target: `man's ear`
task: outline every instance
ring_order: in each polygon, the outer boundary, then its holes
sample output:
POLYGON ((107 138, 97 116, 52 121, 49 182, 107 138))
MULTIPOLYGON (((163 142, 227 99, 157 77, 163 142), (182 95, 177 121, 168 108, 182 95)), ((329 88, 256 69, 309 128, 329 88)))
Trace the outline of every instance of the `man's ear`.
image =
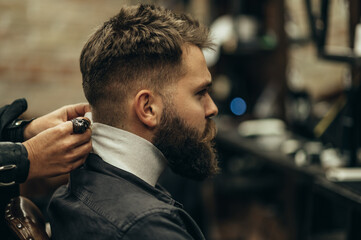
POLYGON ((140 90, 135 97, 134 102, 134 106, 136 114, 140 121, 145 125, 150 128, 153 128, 157 126, 159 122, 161 114, 162 108, 162 102, 160 96, 154 94, 152 91, 148 90, 140 90))

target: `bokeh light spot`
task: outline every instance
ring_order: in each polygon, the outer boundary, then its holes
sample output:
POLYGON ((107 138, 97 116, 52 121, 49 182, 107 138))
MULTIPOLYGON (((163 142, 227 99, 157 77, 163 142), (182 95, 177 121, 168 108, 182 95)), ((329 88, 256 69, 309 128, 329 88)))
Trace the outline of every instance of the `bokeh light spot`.
POLYGON ((241 98, 239 97, 237 97, 233 99, 230 104, 230 109, 232 113, 238 116, 242 115, 246 112, 247 106, 245 101, 241 98))

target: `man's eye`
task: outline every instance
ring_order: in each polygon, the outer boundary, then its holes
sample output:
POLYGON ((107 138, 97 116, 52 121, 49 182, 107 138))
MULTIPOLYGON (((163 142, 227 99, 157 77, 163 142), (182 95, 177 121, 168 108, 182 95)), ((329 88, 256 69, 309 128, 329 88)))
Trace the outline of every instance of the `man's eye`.
POLYGON ((208 90, 206 89, 203 90, 197 93, 198 95, 203 96, 207 94, 208 90))

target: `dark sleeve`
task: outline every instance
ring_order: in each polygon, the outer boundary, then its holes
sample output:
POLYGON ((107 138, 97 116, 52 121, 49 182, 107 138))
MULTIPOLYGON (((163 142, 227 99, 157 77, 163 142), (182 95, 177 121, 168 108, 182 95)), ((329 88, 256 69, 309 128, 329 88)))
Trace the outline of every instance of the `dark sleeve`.
POLYGON ((17 183, 21 183, 25 181, 28 175, 30 163, 28 159, 28 154, 26 148, 20 143, 0 142, 0 186, 9 185, 17 183))
POLYGON ((32 120, 28 121, 17 119, 21 114, 25 112, 27 108, 27 103, 25 99, 17 99, 12 103, 1 108, 0 109, 0 141, 22 142, 24 141, 23 134, 25 126, 32 120))
POLYGON ((22 144, 13 142, 23 142, 23 134, 24 128, 28 121, 24 121, 17 119, 27 108, 27 103, 25 99, 18 99, 12 103, 1 108, 0 109, 0 181, 0 186, 8 185, 12 183, 21 183, 25 181, 27 177, 29 169, 29 165, 28 154, 26 148, 22 144), (2 142, 7 141, 9 142, 2 142))
POLYGON ((165 213, 160 212, 149 215, 142 218, 133 225, 125 234, 124 239, 127 240, 135 239, 150 240, 156 239, 159 240, 170 240, 168 239, 177 240, 189 240, 194 239, 187 231, 183 224, 181 219, 176 215, 165 213))

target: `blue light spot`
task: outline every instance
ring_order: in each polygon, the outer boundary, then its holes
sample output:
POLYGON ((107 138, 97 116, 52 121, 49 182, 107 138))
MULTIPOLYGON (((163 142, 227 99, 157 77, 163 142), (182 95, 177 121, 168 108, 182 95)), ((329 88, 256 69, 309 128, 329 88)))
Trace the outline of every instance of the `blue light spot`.
POLYGON ((230 109, 232 113, 238 116, 239 116, 245 113, 247 108, 246 102, 241 98, 237 97, 232 100, 230 104, 230 109))

